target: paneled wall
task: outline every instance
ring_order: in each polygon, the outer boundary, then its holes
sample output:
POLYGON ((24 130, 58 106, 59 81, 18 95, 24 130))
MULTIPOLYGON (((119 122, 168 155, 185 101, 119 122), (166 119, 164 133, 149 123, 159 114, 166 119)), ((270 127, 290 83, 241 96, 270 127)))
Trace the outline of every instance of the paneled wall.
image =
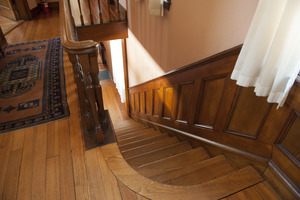
MULTIPOLYGON (((286 103, 282 108, 276 109, 277 104, 269 104, 265 97, 256 97, 252 88, 245 88, 237 86, 235 81, 231 80, 230 76, 236 61, 240 48, 240 46, 232 49, 178 70, 129 89, 130 112, 132 116, 154 122, 175 129, 189 133, 196 137, 201 137, 220 144, 229 146, 251 154, 269 159, 274 158, 279 158, 275 162, 282 169, 286 169, 280 164, 284 165, 282 157, 290 161, 290 167, 294 166, 295 170, 292 172, 287 172, 298 186, 300 185, 299 177, 300 142, 299 96, 295 95, 287 100, 294 103, 286 103)), ((293 91, 299 90, 299 86, 294 85, 293 91)))

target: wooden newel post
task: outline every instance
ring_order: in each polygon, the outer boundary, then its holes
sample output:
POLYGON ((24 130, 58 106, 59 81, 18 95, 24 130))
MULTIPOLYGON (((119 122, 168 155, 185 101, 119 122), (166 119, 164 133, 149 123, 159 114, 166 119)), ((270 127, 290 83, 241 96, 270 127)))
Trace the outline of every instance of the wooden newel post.
POLYGON ((97 46, 96 46, 84 54, 69 54, 69 58, 73 66, 75 82, 76 82, 81 114, 83 131, 84 135, 85 143, 87 148, 92 148, 100 144, 104 143, 104 139, 103 128, 106 124, 105 113, 103 104, 102 91, 99 82, 98 74, 99 74, 98 68, 97 57, 97 46))

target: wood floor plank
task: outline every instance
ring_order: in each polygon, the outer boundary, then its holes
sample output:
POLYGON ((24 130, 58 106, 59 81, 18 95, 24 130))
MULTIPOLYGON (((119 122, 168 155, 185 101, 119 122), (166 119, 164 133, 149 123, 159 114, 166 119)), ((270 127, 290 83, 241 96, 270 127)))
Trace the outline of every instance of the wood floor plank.
POLYGON ((105 84, 101 81, 100 83, 102 88, 103 98, 104 108, 109 110, 111 118, 113 124, 118 124, 116 123, 121 122, 129 119, 126 108, 125 103, 121 103, 120 95, 119 94, 115 86, 115 82, 114 84, 113 81, 108 82, 108 84, 105 84))
POLYGON ((25 137, 23 149, 22 159, 20 173, 20 177, 19 179, 17 199, 31 199, 32 191, 32 178, 33 172, 32 170, 34 161, 35 147, 36 141, 37 129, 38 128, 35 127, 31 128, 27 128, 25 131, 25 137))
POLYGON ((0 197, 2 197, 4 189, 4 186, 8 168, 10 166, 8 166, 10 155, 14 134, 14 132, 9 133, 0 135, 0 158, 1 162, 0 167, 0 197))
POLYGON ((112 199, 117 200, 122 200, 118 185, 117 180, 113 174, 112 174, 107 165, 105 161, 105 159, 103 155, 102 148, 97 148, 98 160, 100 168, 102 173, 102 178, 104 183, 105 193, 106 191, 106 196, 108 200, 112 199))
POLYGON ((104 182, 102 178, 102 172, 99 165, 98 158, 97 149, 93 149, 91 150, 85 151, 85 161, 87 169, 87 171, 89 179, 89 183, 91 200, 110 200, 106 198, 106 196, 104 186, 104 182))
POLYGON ((72 153, 73 173, 74 178, 75 188, 76 199, 90 199, 89 183, 86 168, 84 161, 84 143, 82 140, 81 123, 79 113, 79 105, 76 92, 76 87, 72 73, 67 75, 66 74, 67 84, 67 89, 68 99, 70 110, 70 116, 69 121, 71 149, 72 153))
POLYGON ((68 119, 64 119, 56 122, 58 124, 59 138, 59 171, 61 199, 62 200, 75 200, 75 190, 73 174, 72 157, 71 152, 70 141, 69 126, 68 119))
POLYGON ((59 144, 58 137, 58 123, 51 123, 47 124, 47 157, 57 156, 59 151, 59 149, 58 142, 59 144))
POLYGON ((19 180, 20 169, 22 157, 23 145, 24 143, 25 129, 18 131, 15 132, 11 150, 9 157, 9 161, 8 164, 9 168, 7 169, 7 173, 4 188, 3 196, 3 200, 15 200, 17 197, 18 186, 19 180))
POLYGON ((34 200, 44 200, 46 197, 46 166, 47 136, 47 125, 36 126, 37 131, 35 147, 34 154, 34 161, 32 171, 33 171, 32 180, 32 195, 31 199, 34 200))
POLYGON ((60 200, 60 195, 59 168, 59 156, 57 156, 53 157, 47 158, 47 162, 46 181, 46 200, 60 200))

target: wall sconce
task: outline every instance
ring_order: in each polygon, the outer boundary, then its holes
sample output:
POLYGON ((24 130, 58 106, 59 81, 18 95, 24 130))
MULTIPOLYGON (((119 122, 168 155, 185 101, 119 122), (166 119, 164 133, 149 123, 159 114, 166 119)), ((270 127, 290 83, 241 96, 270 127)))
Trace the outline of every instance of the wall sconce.
POLYGON ((168 10, 169 12, 171 5, 171 0, 164 0, 163 5, 164 9, 168 10))

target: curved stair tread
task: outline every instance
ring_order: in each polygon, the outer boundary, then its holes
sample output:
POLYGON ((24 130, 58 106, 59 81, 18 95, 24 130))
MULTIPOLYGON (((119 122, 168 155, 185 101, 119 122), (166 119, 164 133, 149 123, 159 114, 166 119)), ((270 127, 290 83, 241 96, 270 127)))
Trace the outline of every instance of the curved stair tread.
POLYGON ((165 159, 172 156, 188 151, 192 149, 191 145, 188 142, 184 141, 186 142, 181 142, 173 145, 167 146, 164 147, 164 148, 153 150, 155 151, 148 152, 144 154, 133 157, 125 160, 132 166, 137 167, 164 159, 165 159))
POLYGON ((155 132, 157 133, 154 129, 150 128, 142 130, 134 131, 125 135, 119 136, 117 136, 118 141, 120 141, 133 138, 139 136, 143 134, 150 133, 155 133, 155 132))
POLYGON ((140 195, 153 200, 180 200, 184 199, 191 200, 205 199, 209 200, 222 198, 258 183, 263 180, 253 167, 249 166, 226 175, 204 183, 199 185, 191 186, 173 186, 155 182, 143 176, 129 166, 122 156, 116 143, 114 143, 101 147, 104 157, 108 166, 114 175, 126 186, 140 195))
POLYGON ((152 137, 147 139, 144 139, 139 141, 133 142, 129 144, 123 145, 119 145, 119 149, 122 151, 132 149, 137 147, 140 146, 154 142, 159 141, 163 139, 169 138, 170 137, 166 134, 160 134, 162 135, 152 137))
POLYGON ((119 130, 121 129, 114 129, 117 137, 119 137, 129 135, 133 133, 134 132, 145 130, 150 128, 149 127, 143 126, 139 127, 127 127, 123 129, 119 130))
POLYGON ((184 167, 178 168, 162 174, 156 176, 148 177, 155 181, 164 183, 172 185, 194 185, 202 183, 216 178, 225 175, 234 171, 233 167, 229 164, 227 160, 223 155, 220 155, 215 157, 199 162, 195 164, 184 167))
POLYGON ((178 141, 177 137, 171 137, 169 138, 163 139, 159 141, 154 142, 141 146, 131 149, 123 151, 122 152, 123 157, 126 159, 140 155, 148 152, 153 151, 157 149, 163 148, 163 147, 178 143, 179 143, 179 139, 178 141))
POLYGON ((148 131, 144 133, 142 132, 137 136, 126 139, 120 140, 116 139, 118 140, 118 144, 120 145, 124 145, 134 142, 139 141, 145 139, 151 138, 151 137, 163 135, 161 133, 150 130, 149 131, 151 132, 148 132, 148 131))

